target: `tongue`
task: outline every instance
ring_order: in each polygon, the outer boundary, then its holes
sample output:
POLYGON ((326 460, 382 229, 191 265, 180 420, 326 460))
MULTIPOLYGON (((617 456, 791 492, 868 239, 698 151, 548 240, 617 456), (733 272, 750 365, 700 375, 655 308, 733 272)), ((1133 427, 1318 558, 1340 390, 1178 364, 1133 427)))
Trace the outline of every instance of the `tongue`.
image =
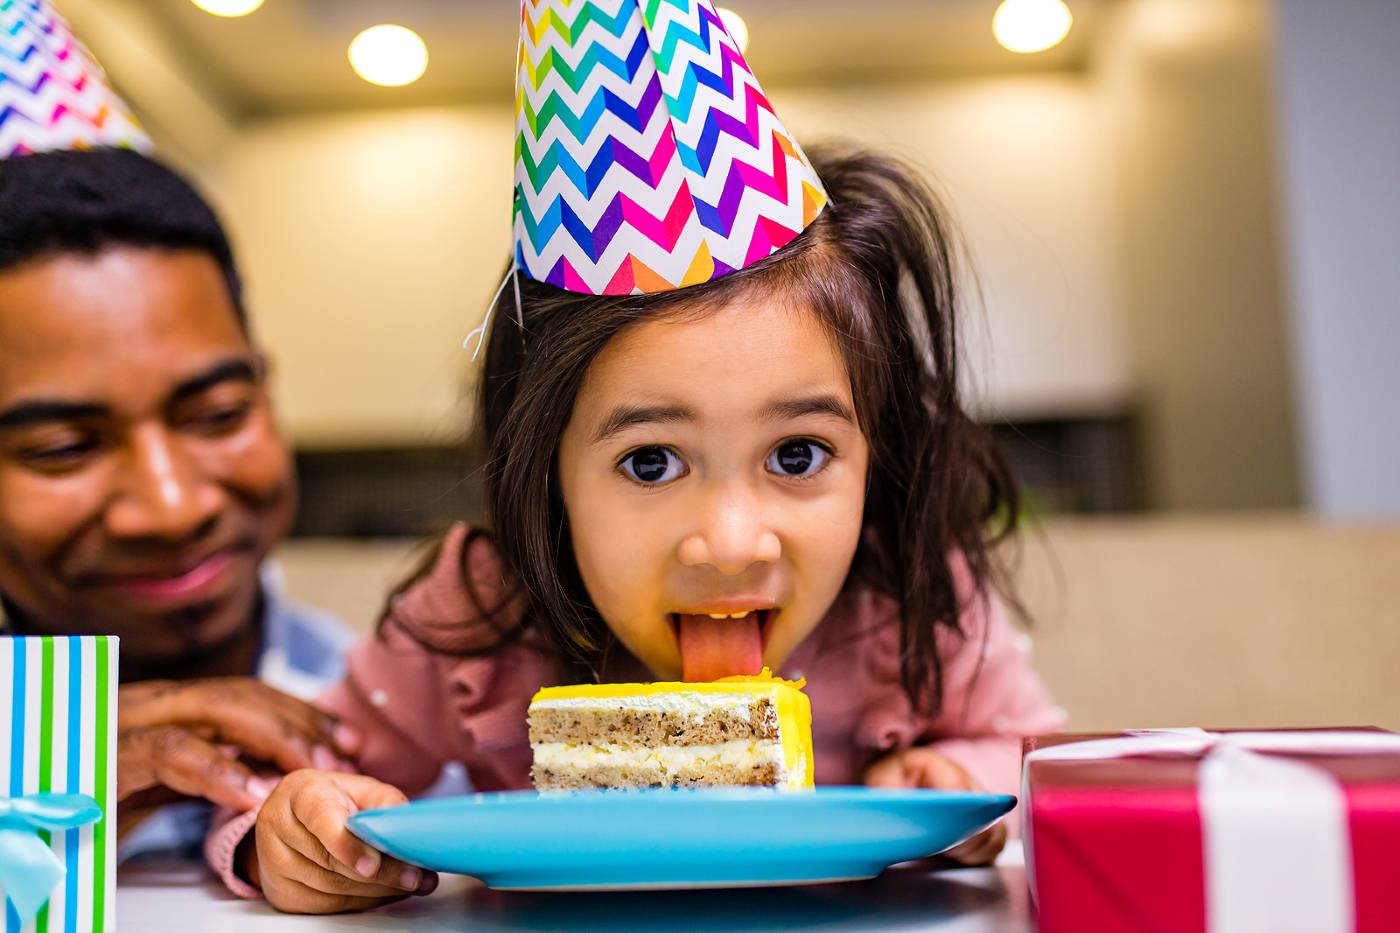
POLYGON ((762 646, 758 613, 752 613, 741 619, 714 619, 704 615, 679 615, 680 648, 684 681, 691 682, 713 681, 727 676, 759 674, 761 670, 762 646))

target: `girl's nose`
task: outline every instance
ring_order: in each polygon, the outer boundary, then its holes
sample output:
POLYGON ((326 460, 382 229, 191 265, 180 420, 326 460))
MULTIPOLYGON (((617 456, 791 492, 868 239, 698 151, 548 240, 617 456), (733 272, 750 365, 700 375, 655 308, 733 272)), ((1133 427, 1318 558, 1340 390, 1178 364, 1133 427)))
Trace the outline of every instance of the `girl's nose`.
POLYGON ((683 565, 699 567, 708 565, 727 575, 741 574, 756 563, 774 563, 780 558, 782 549, 779 537, 765 520, 759 503, 750 495, 730 493, 710 503, 697 530, 683 538, 678 551, 678 558, 683 565))

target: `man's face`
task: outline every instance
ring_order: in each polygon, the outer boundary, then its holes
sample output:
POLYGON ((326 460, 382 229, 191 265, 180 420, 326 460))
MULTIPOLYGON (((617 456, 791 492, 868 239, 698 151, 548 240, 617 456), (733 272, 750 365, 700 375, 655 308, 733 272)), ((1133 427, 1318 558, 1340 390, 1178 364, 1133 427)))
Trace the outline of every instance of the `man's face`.
POLYGON ((827 613, 847 576, 862 526, 869 448, 857 423, 851 385, 838 350, 811 311, 737 303, 697 319, 662 319, 634 325, 614 338, 588 368, 560 446, 557 466, 579 570, 592 602, 620 641, 658 677, 703 680, 780 665, 827 613))
POLYGON ((241 329, 225 282, 215 261, 203 253, 120 248, 89 256, 59 255, 0 272, 0 590, 36 630, 72 634, 101 633, 121 635, 124 655, 143 660, 170 660, 217 645, 250 623, 258 601, 258 565, 289 528, 296 494, 288 451, 273 423, 259 360, 241 329))

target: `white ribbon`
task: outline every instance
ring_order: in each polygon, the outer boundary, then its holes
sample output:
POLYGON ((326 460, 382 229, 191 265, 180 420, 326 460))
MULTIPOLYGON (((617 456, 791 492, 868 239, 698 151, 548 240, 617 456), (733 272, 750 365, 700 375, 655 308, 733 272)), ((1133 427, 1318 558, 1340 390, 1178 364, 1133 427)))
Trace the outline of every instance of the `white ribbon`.
POLYGON ((1037 749, 1024 758, 1022 782, 1023 837, 1032 897, 1036 897, 1028 785, 1029 765, 1035 761, 1108 759, 1134 756, 1201 757, 1197 789, 1203 833, 1208 932, 1213 933, 1343 933, 1354 930, 1354 902, 1349 825, 1344 789, 1329 773, 1310 764, 1260 752, 1312 755, 1400 754, 1400 735, 1383 732, 1342 731, 1213 733, 1194 728, 1138 731, 1119 737, 1074 742, 1037 749))

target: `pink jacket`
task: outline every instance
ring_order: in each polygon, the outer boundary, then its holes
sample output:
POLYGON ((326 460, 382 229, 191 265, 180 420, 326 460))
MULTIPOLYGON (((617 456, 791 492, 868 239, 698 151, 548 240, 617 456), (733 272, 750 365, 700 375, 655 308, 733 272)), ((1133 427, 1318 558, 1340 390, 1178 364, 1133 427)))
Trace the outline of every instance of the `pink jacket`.
MULTIPOLYGON (((859 784, 865 767, 885 753, 925 744, 960 764, 984 790, 1005 793, 1018 791, 1021 737, 1053 732, 1064 719, 1029 663, 1029 638, 1012 630, 996 597, 974 592, 965 565, 954 564, 965 606, 960 621, 966 638, 940 631, 944 694, 942 709, 933 717, 915 713, 900 685, 897 605, 864 589, 846 592, 778 673, 788 678, 805 678, 812 707, 816 781, 820 784, 859 784)), ((540 687, 561 682, 555 661, 529 633, 488 654, 472 657, 431 651, 412 635, 456 630, 455 647, 465 647, 485 633, 464 621, 477 618, 461 580, 466 529, 459 525, 450 532, 432 572, 395 600, 380 634, 363 639, 348 653, 346 678, 317 702, 365 736, 357 764, 362 771, 413 796, 429 788, 449 761, 464 765, 475 790, 528 789, 531 758, 526 725, 527 704, 540 687)), ((232 874, 233 850, 256 821, 255 811, 215 825, 205 847, 211 864, 236 893, 256 897, 258 893, 232 874)), ((605 672, 610 683, 652 679, 638 661, 625 654, 605 672)))

